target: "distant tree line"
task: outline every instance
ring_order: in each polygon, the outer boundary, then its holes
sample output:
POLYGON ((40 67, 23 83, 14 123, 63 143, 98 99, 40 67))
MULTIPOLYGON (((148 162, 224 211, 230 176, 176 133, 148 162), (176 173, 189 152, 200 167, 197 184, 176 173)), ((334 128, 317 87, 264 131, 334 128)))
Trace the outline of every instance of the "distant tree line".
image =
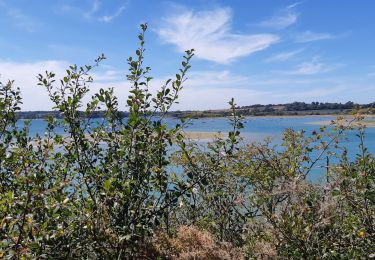
POLYGON ((258 104, 247 106, 241 106, 237 107, 241 115, 251 115, 255 116, 270 115, 305 115, 332 114, 351 113, 354 111, 361 110, 362 113, 375 113, 375 102, 370 103, 366 104, 359 104, 349 101, 345 103, 311 102, 313 103, 297 102, 282 104, 272 104, 264 105, 258 104))
MULTIPOLYGON (((250 115, 256 116, 263 115, 289 115, 302 114, 297 111, 303 114, 319 114, 319 111, 324 111, 324 113, 336 113, 340 111, 349 111, 355 109, 375 109, 375 102, 364 104, 359 104, 349 101, 345 103, 311 102, 313 103, 297 102, 282 104, 269 104, 265 105, 257 104, 246 106, 237 106, 238 113, 245 116, 250 115)), ((217 117, 223 117, 231 115, 229 110, 214 110, 198 111, 190 110, 182 111, 178 110, 176 111, 169 111, 166 116, 177 118, 181 118, 190 117, 194 118, 217 117)), ((62 114, 56 111, 25 111, 17 113, 17 119, 44 119, 51 116, 58 119, 64 118, 62 114)), ((90 116, 90 118, 103 118, 106 112, 107 111, 95 111, 90 116)), ((120 111, 119 114, 122 117, 126 117, 130 114, 125 111, 120 111)), ((80 116, 85 117, 85 113, 80 111, 78 112, 80 116)))
POLYGON ((264 105, 258 104, 247 106, 241 106, 237 108, 242 109, 250 109, 248 108, 257 109, 261 109, 272 110, 273 107, 278 106, 284 107, 284 110, 289 111, 293 111, 316 110, 339 109, 367 108, 375 108, 375 102, 370 103, 366 104, 358 104, 351 101, 347 101, 349 102, 343 103, 314 102, 310 103, 300 102, 296 102, 284 104, 272 104, 264 105))

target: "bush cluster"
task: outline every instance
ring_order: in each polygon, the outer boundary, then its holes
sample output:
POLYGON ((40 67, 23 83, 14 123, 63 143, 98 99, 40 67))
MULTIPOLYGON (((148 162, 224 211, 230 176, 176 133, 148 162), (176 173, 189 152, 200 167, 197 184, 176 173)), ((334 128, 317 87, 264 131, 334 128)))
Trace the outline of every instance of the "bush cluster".
POLYGON ((144 39, 147 25, 142 25, 135 57, 128 59, 129 71, 127 79, 133 84, 127 102, 129 113, 127 117, 120 111, 117 97, 113 93, 113 89, 103 90, 92 96, 89 102, 84 102, 93 79, 90 75, 91 70, 106 58, 102 55, 96 60, 94 66, 70 66, 61 80, 56 81, 54 73, 50 72, 38 76, 40 86, 45 88, 60 118, 49 117, 44 135, 30 136, 30 120, 19 127, 16 116, 22 102, 20 91, 13 86, 15 82, 0 83, 0 259, 209 259, 288 258, 306 259, 313 258, 375 258, 375 161, 364 145, 364 126, 357 122, 348 124, 339 120, 329 129, 325 128, 309 133, 285 130, 282 145, 276 146, 269 141, 249 144, 241 140, 242 119, 236 112, 236 104, 230 100, 231 114, 229 119, 233 128, 226 138, 218 138, 204 145, 186 139, 183 134, 187 120, 173 126, 165 124, 165 115, 177 101, 195 50, 188 50, 176 75, 152 94, 149 85, 152 79, 149 75, 150 68, 144 66, 144 39), (346 131, 352 131, 355 126, 360 142, 360 153, 353 159, 341 143, 346 131), (310 182, 307 177, 325 159, 325 181, 319 184, 310 182), (104 115, 102 120, 92 120, 99 110, 104 115))

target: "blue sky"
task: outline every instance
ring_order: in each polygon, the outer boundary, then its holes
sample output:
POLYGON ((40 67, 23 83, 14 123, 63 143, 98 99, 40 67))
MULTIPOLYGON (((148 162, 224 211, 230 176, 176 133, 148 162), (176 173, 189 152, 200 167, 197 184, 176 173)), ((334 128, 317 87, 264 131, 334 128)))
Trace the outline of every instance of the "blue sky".
POLYGON ((279 103, 298 101, 345 102, 349 100, 361 103, 375 101, 375 47, 375 33, 373 33, 375 1, 369 0, 356 1, 326 0, 279 1, 273 0, 204 0, 183 1, 119 0, 0 0, 0 80, 14 79, 23 92, 24 100, 23 110, 39 110, 50 109, 51 105, 44 90, 36 85, 36 75, 46 70, 51 70, 62 76, 68 64, 90 65, 99 54, 104 53, 108 58, 94 73, 95 82, 92 86, 92 94, 100 88, 113 87, 122 101, 123 109, 129 86, 124 77, 127 71, 126 58, 134 53, 137 46, 137 35, 140 23, 148 22, 149 28, 146 37, 146 63, 152 67, 152 75, 155 79, 151 87, 156 88, 176 72, 185 49, 195 48, 196 52, 180 103, 175 109, 196 109, 225 108, 229 99, 233 96, 239 105, 279 103))

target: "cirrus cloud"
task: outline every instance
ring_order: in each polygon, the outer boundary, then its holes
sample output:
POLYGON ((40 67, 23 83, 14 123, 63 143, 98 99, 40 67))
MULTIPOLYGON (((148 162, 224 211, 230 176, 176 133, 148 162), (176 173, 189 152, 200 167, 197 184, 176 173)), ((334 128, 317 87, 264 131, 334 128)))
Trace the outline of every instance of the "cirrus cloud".
POLYGON ((196 50, 196 56, 201 59, 207 60, 223 64, 229 63, 241 57, 247 56, 255 52, 263 50, 267 48, 271 45, 279 41, 279 36, 272 34, 241 34, 231 32, 231 27, 232 11, 228 8, 219 8, 212 10, 195 12, 190 10, 185 11, 181 14, 164 18, 162 26, 156 31, 164 43, 172 44, 176 46, 178 51, 182 51, 193 48, 196 50))
POLYGON ((293 24, 297 21, 298 16, 297 14, 292 12, 289 12, 283 15, 271 17, 269 20, 266 20, 260 23, 260 26, 272 28, 277 29, 283 29, 293 24))
POLYGON ((296 66, 294 69, 286 71, 287 70, 280 71, 276 71, 283 74, 292 75, 312 75, 329 72, 343 67, 346 64, 333 64, 329 65, 322 62, 320 60, 318 56, 316 56, 310 61, 304 62, 296 66))
POLYGON ((299 43, 311 42, 314 41, 325 40, 334 39, 336 36, 330 33, 318 33, 310 31, 306 31, 300 34, 295 37, 295 41, 299 43))
POLYGON ((301 52, 303 51, 303 49, 299 49, 297 50, 286 52, 279 53, 272 56, 264 60, 266 62, 277 62, 286 61, 291 59, 301 52))

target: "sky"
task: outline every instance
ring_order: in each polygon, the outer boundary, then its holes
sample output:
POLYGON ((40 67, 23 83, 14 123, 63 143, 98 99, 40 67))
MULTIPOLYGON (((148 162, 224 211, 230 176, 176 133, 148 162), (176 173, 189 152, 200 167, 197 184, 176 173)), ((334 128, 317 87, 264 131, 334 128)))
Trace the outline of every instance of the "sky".
POLYGON ((233 97, 238 105, 267 104, 277 104, 297 101, 342 102, 353 101, 359 103, 375 102, 375 35, 373 27, 375 23, 375 1, 371 0, 306 0, 296 1, 282 0, 191 0, 187 1, 119 0, 0 0, 0 81, 5 82, 11 78, 23 93, 23 111, 48 110, 53 107, 44 89, 37 85, 36 75, 48 70, 62 77, 70 64, 91 65, 102 52, 108 58, 93 73, 94 82, 90 87, 90 96, 102 88, 113 87, 120 100, 120 110, 126 110, 125 102, 130 86, 126 80, 127 68, 126 58, 134 56, 138 43, 139 24, 147 22, 145 63, 153 68, 150 75, 154 78, 151 88, 156 89, 177 72, 185 50, 194 48, 196 52, 178 104, 172 110, 197 110, 226 108, 228 100, 233 97))

